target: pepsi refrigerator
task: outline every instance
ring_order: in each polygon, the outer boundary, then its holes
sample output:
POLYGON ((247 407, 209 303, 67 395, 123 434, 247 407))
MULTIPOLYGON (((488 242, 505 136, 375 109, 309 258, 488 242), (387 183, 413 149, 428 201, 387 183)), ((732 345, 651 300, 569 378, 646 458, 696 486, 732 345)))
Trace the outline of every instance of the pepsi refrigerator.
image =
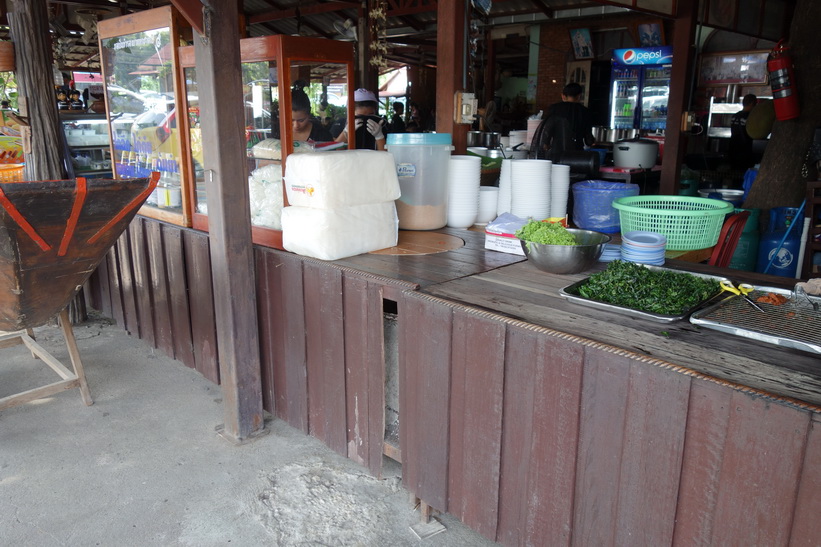
POLYGON ((662 131, 666 129, 667 104, 669 93, 672 56, 672 46, 657 46, 655 47, 619 49, 614 50, 612 63, 611 88, 610 127, 616 129, 629 129, 633 128, 653 132, 662 131))

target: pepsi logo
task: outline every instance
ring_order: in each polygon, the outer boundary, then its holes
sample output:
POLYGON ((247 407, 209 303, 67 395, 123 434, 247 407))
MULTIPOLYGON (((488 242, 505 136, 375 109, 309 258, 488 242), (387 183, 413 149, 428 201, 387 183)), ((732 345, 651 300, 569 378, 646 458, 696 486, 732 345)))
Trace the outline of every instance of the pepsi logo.
POLYGON ((631 49, 629 49, 624 52, 623 57, 623 62, 626 64, 631 64, 636 61, 637 56, 635 51, 631 49))

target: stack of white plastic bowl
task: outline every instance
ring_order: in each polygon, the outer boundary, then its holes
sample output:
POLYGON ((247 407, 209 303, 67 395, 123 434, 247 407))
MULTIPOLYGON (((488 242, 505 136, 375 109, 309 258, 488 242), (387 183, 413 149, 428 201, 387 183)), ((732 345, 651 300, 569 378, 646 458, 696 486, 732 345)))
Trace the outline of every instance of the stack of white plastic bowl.
POLYGON ((456 228, 468 228, 476 222, 479 206, 479 192, 481 172, 481 158, 477 156, 455 155, 450 157, 448 177, 448 226, 456 228))
POLYGON ((522 160, 511 160, 511 213, 521 218, 531 218, 539 220, 550 217, 550 186, 552 162, 548 160, 536 160, 524 159, 522 160))
POLYGON ((499 191, 497 203, 497 216, 506 213, 511 212, 511 162, 514 160, 504 159, 502 162, 500 170, 499 187, 499 191))
POLYGON ((559 164, 554 164, 551 171, 550 188, 550 217, 565 217, 567 213, 567 205, 570 188, 570 166, 559 164))
POLYGON ((653 265, 663 265, 665 261, 665 253, 667 238, 663 235, 658 233, 646 231, 631 231, 622 234, 621 256, 622 260, 653 265))
POLYGON ((496 218, 497 207, 498 203, 499 188, 492 186, 480 186, 479 191, 479 207, 476 222, 476 224, 486 224, 496 218))

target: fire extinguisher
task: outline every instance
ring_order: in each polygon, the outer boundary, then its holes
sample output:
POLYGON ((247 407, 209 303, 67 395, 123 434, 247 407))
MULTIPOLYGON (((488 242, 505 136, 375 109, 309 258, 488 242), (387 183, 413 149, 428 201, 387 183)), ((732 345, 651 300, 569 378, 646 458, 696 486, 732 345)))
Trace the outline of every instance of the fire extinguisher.
POLYGON ((792 58, 789 52, 789 47, 783 44, 783 38, 770 53, 767 63, 770 85, 772 90, 773 102, 776 118, 781 121, 797 118, 799 114, 799 106, 792 58))

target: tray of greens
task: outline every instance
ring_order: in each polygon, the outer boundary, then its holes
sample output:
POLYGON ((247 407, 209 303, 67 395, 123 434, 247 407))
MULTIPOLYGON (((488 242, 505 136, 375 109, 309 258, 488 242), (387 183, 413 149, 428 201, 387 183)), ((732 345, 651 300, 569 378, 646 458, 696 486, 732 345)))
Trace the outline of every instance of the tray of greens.
POLYGON ((561 289, 559 294, 569 301, 583 305, 660 322, 672 322, 682 320, 721 293, 720 282, 722 277, 676 271, 671 269, 616 260, 610 263, 607 269, 561 289))

